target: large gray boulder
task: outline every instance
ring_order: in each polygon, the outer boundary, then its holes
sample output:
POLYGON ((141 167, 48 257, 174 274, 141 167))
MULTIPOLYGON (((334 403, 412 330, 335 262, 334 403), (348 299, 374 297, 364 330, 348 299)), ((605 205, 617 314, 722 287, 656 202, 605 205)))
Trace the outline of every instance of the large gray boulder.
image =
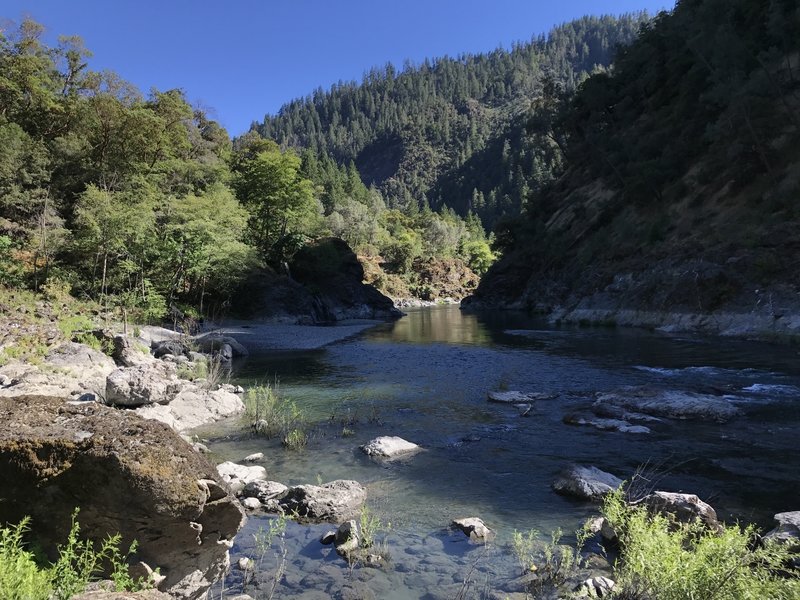
POLYGON ((596 398, 595 405, 604 404, 611 405, 653 416, 677 419, 691 419, 721 422, 726 422, 740 414, 740 410, 723 397, 684 391, 659 389, 655 388, 631 386, 608 392, 598 393, 596 398))
POLYGON ((560 494, 568 495, 591 501, 601 501, 605 495, 619 488, 623 481, 617 477, 592 466, 572 465, 561 472, 552 485, 553 489, 560 494))
POLYGON ((168 363, 158 361, 151 364, 129 367, 118 368, 107 376, 105 390, 105 403, 112 406, 135 407, 152 404, 165 404, 171 402, 181 389, 174 366, 168 363))
POLYGON ((694 494, 690 494, 661 491, 656 491, 641 500, 642 504, 651 512, 665 515, 683 523, 700 522, 713 531, 721 531, 722 527, 717 518, 717 514, 713 508, 694 494))
POLYGON ((319 486, 315 485, 302 485, 290 487, 279 500, 280 507, 287 513, 295 513, 305 520, 317 522, 341 522, 356 517, 359 513, 366 499, 366 490, 361 484, 352 480, 336 480, 319 486))
POLYGON ((800 552, 800 511, 792 511, 775 514, 774 518, 778 525, 764 536, 765 539, 777 541, 789 544, 793 552, 800 552))
POLYGON ((121 411, 96 403, 66 404, 59 398, 28 397, 0 400, 0 418, 4 424, 0 436, 0 522, 17 522, 30 514, 32 533, 50 559, 67 537, 74 508, 79 507, 80 530, 99 545, 108 535, 121 534, 121 548, 128 548, 134 539, 138 542, 137 558, 165 577, 158 589, 180 599, 192 600, 204 597, 213 582, 223 575, 229 563, 228 551, 245 517, 237 501, 225 489, 213 467, 175 432, 161 423, 144 420, 131 411, 121 411))
POLYGON ((369 456, 387 459, 391 459, 411 454, 421 450, 420 446, 397 436, 382 436, 372 440, 366 444, 360 447, 363 452, 369 456))
POLYGON ((260 480, 251 481, 245 485, 240 494, 241 498, 257 498, 261 503, 265 503, 270 500, 280 497, 288 490, 287 486, 278 482, 258 479, 260 480))
POLYGON ((156 359, 141 342, 133 338, 121 335, 113 336, 113 346, 114 348, 112 356, 116 363, 122 366, 129 367, 148 365, 153 363, 156 359))

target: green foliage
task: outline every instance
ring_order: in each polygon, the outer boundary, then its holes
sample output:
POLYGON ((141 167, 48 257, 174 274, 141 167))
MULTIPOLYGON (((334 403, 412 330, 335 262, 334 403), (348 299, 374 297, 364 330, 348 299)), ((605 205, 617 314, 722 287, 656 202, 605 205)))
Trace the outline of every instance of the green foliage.
POLYGON ((39 568, 36 563, 32 553, 24 549, 22 539, 28 527, 29 519, 25 518, 16 526, 0 528, 0 588, 3 592, 3 597, 9 600, 49 600, 51 588, 51 578, 48 572, 39 568))
POLYGON ((553 29, 550 34, 513 47, 509 52, 501 49, 485 54, 440 58, 397 69, 394 65, 372 69, 361 82, 338 83, 328 91, 319 89, 307 97, 289 103, 256 127, 258 134, 283 146, 307 149, 312 156, 304 156, 308 177, 321 185, 326 215, 338 212, 335 207, 344 196, 366 205, 364 190, 351 176, 354 168, 384 196, 387 205, 412 215, 426 204, 438 210, 448 205, 464 216, 472 209, 489 228, 502 213, 519 214, 529 193, 538 191, 561 167, 561 153, 546 131, 534 140, 525 133, 533 99, 541 95, 543 79, 550 73, 566 88, 572 90, 599 65, 608 65, 617 44, 630 42, 645 17, 641 14, 615 17, 585 17, 553 29), (340 164, 345 176, 333 177, 331 163, 340 164))
POLYGON ((365 503, 361 509, 359 517, 359 522, 360 544, 362 548, 370 548, 375 544, 377 535, 381 532, 387 531, 391 528, 391 524, 385 524, 381 522, 380 518, 371 511, 365 503))
POLYGON ((790 567, 791 557, 788 545, 766 541, 758 543, 754 527, 726 526, 721 533, 712 532, 699 523, 681 523, 658 514, 650 514, 644 507, 625 504, 623 491, 606 496, 602 511, 620 537, 622 559, 616 570, 616 578, 620 587, 633 598, 657 598, 661 600, 683 600, 687 598, 698 598, 734 600, 754 600, 764 598, 788 600, 800 597, 800 572, 790 567))
POLYGON ((135 541, 124 555, 119 549, 120 535, 110 536, 97 551, 91 541, 79 539, 80 527, 77 520, 78 510, 73 513, 71 528, 66 542, 59 547, 59 555, 55 563, 47 567, 39 567, 32 553, 24 549, 22 539, 28 528, 29 519, 25 518, 18 525, 0 528, 0 589, 5 600, 33 600, 44 599, 67 600, 84 591, 88 584, 110 566, 110 578, 114 582, 116 591, 137 591, 153 587, 144 578, 134 579, 128 574, 128 560, 137 547, 135 541))
POLYGON ((268 385, 250 387, 246 391, 244 397, 245 411, 244 418, 257 434, 269 437, 280 436, 282 444, 289 449, 299 449, 305 447, 308 441, 308 435, 306 431, 306 418, 305 414, 294 401, 282 398, 275 387, 268 385))

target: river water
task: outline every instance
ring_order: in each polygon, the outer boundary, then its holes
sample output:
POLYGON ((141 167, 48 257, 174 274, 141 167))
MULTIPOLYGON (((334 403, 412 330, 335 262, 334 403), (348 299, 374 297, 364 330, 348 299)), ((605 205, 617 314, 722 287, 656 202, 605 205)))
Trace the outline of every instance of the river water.
MULTIPOLYGON (((555 494, 550 487, 559 470, 571 463, 593 465, 627 479, 643 464, 658 465, 661 489, 691 492, 710 502, 723 520, 753 522, 769 528, 772 514, 800 508, 800 354, 797 347, 623 329, 554 327, 517 313, 463 314, 455 306, 410 310, 407 316, 316 351, 269 353, 251 357, 237 367, 234 378, 245 385, 276 381, 280 393, 301 405, 315 426, 306 450, 286 451, 276 441, 253 437, 240 421, 233 420, 203 432, 215 459, 238 461, 252 452, 265 452, 269 478, 289 485, 352 478, 367 486, 370 510, 391 526, 385 537, 392 559, 386 568, 352 567, 317 540, 330 526, 288 524, 285 540, 268 551, 247 591, 257 598, 270 596, 278 564, 283 563, 286 571, 273 591, 276 598, 485 598, 488 590, 514 591, 505 583, 520 573, 508 546, 513 530, 574 531, 597 507, 555 494), (646 436, 564 425, 563 415, 591 404, 594 393, 627 385, 642 385, 726 395, 744 414, 727 424, 680 421, 657 422, 646 436), (380 464, 363 455, 357 447, 379 435, 398 435, 426 449, 406 460, 380 464), (558 399, 537 402, 524 419, 514 407, 487 403, 486 391, 498 389, 559 393, 558 399), (461 533, 447 529, 452 518, 479 516, 499 535, 489 549, 470 544, 461 533)), ((233 549, 233 559, 257 554, 252 535, 273 517, 251 517, 233 549)), ((226 596, 241 592, 243 580, 236 570, 226 579, 226 596)))

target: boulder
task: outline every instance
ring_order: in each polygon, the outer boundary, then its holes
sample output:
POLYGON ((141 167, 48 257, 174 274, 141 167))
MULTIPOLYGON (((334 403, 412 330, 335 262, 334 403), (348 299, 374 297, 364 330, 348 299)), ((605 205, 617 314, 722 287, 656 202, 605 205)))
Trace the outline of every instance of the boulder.
POLYGON ((288 487, 278 482, 258 479, 247 483, 239 495, 244 498, 257 498, 260 502, 265 503, 269 500, 277 498, 284 494, 288 489, 288 487))
POLYGON ((153 356, 156 358, 162 358, 167 355, 176 356, 184 356, 188 359, 190 359, 190 347, 185 343, 175 339, 169 339, 167 340, 157 341, 152 343, 151 347, 153 356))
POLYGON ((321 536, 320 541, 321 545, 329 545, 333 544, 336 538, 337 534, 337 530, 329 530, 321 536))
POLYGON ((560 473, 558 477, 552 484, 553 489, 558 493, 577 497, 585 500, 600 501, 604 496, 618 488, 623 483, 621 479, 609 473, 603 471, 593 466, 572 465, 560 473))
POLYGON ((308 521, 325 522, 341 522, 357 516, 366 498, 366 490, 361 484, 352 480, 336 480, 319 486, 315 485, 301 485, 288 488, 286 492, 278 501, 281 509, 290 514, 295 513, 300 517, 308 521))
POLYGON ((778 525, 764 536, 765 539, 777 541, 790 544, 791 550, 795 552, 800 552, 800 511, 792 511, 775 514, 774 518, 778 525))
POLYGON ((241 498, 241 502, 245 509, 250 510, 260 510, 263 506, 261 502, 258 498, 252 497, 241 498))
POLYGON ((621 388, 610 392, 598 393, 595 405, 603 404, 612 405, 652 416, 679 419, 693 419, 720 422, 726 422, 740 414, 740 410, 723 397, 684 391, 659 389, 647 387, 630 386, 621 388))
POLYGON ((602 576, 597 576, 585 580, 574 589, 578 598, 606 598, 611 596, 616 585, 614 581, 609 578, 602 576))
POLYGON ((30 514, 32 534, 51 559, 69 531, 73 510, 78 507, 81 530, 99 545, 108 535, 121 534, 121 547, 126 549, 135 538, 138 542, 137 558, 165 576, 159 588, 175 598, 194 599, 203 597, 213 582, 222 576, 229 562, 228 550, 245 517, 237 501, 225 491, 212 466, 172 430, 161 423, 144 420, 131 411, 119 411, 98 403, 66 404, 59 398, 27 397, 0 400, 0 418, 4 424, 0 434, 0 522, 17 522, 30 514))
POLYGON ((179 393, 181 384, 177 381, 174 366, 161 362, 157 362, 152 364, 129 367, 118 368, 107 376, 105 390, 105 403, 112 406, 135 407, 144 405, 169 403, 179 393))
POLYGON ((122 366, 131 367, 151 364, 157 359, 149 353, 148 348, 135 340, 129 337, 121 335, 113 336, 113 352, 112 357, 116 363, 122 366))
POLYGON ((247 456, 242 460, 245 462, 259 462, 263 460, 264 458, 264 454, 260 452, 258 453, 254 453, 247 456))
POLYGON ((604 517, 598 517, 590 521, 589 529, 593 534, 598 534, 606 541, 613 543, 618 542, 618 536, 616 531, 610 521, 604 517))
POLYGON ((452 520, 451 526, 459 529, 473 541, 480 543, 484 543, 494 538, 494 532, 479 518, 473 517, 452 520))
POLYGON ((245 410, 244 404, 239 396, 221 389, 212 391, 200 387, 193 383, 180 381, 181 389, 169 404, 163 405, 154 404, 141 407, 135 410, 141 417, 160 421, 168 425, 177 431, 182 432, 238 414, 245 410))
POLYGON ((716 512, 711 506, 699 499, 699 497, 693 494, 677 493, 661 491, 656 491, 641 500, 649 511, 669 516, 683 523, 699 521, 713 531, 721 531, 722 527, 717 519, 716 512))
POLYGON ((525 393, 517 391, 490 391, 487 395, 489 401, 494 403, 515 404, 527 404, 539 400, 547 400, 556 398, 559 394, 551 393, 547 393, 535 392, 525 393))
POLYGON ((623 433, 644 434, 652 433, 648 427, 638 425, 634 425, 626 421, 614 419, 607 419, 576 414, 565 415, 562 421, 566 424, 584 426, 590 426, 605 431, 615 431, 623 433))
POLYGON ((383 436, 374 439, 359 448, 369 456, 390 459, 395 458, 419 451, 421 448, 417 445, 402 438, 395 436, 383 436))
POLYGON ((196 338, 194 341, 201 351, 214 354, 222 354, 224 349, 226 355, 230 358, 243 356, 247 356, 249 352, 242 344, 232 337, 223 334, 219 332, 212 332, 196 338))
POLYGON ((358 550, 360 543, 359 529, 355 520, 348 520, 341 524, 337 530, 334 539, 334 546, 338 554, 345 557, 358 550))
POLYGON ((233 493, 237 493, 241 491, 250 483, 259 480, 266 480, 267 476, 266 470, 260 466, 246 466, 237 464, 229 461, 217 465, 217 471, 222 479, 230 488, 233 493))

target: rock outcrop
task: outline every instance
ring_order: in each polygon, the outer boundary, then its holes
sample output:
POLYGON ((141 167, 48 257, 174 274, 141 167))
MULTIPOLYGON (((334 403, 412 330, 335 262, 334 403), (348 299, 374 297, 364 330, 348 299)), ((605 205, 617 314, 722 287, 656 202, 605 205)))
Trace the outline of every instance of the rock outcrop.
POLYGON ((105 402, 109 405, 129 408, 152 404, 167 404, 176 396, 180 388, 174 365, 170 363, 158 361, 152 363, 116 369, 106 377, 105 402))
POLYGON ((241 398, 236 394, 225 389, 209 390, 187 381, 181 381, 180 390, 168 404, 153 404, 137 408, 135 412, 144 418, 163 422, 177 431, 182 432, 243 412, 245 408, 241 398))
POLYGON ((356 517, 366 499, 366 490, 361 484, 352 480, 336 480, 319 486, 315 485, 302 485, 290 487, 279 500, 279 505, 285 512, 295 513, 300 517, 309 521, 320 522, 341 522, 356 517))
POLYGON ((213 582, 223 574, 229 562, 228 550, 245 517, 237 501, 226 492, 213 467, 165 424, 142 419, 133 412, 116 410, 98 403, 64 404, 61 398, 27 397, 0 400, 0 418, 5 425, 0 434, 0 522, 17 522, 26 515, 31 515, 32 533, 45 551, 52 554, 66 538, 74 508, 81 508, 78 518, 82 529, 98 542, 111 534, 120 533, 125 549, 135 538, 139 545, 136 557, 166 577, 159 588, 176 598, 189 599, 202 598, 213 582))
POLYGON ((323 323, 352 319, 395 319, 403 316, 390 299, 371 286, 364 284, 364 269, 357 257, 345 242, 336 238, 325 238, 303 248, 296 253, 291 264, 285 265, 280 274, 266 269, 252 275, 245 283, 234 301, 236 309, 243 317, 278 322, 308 324, 323 323))

